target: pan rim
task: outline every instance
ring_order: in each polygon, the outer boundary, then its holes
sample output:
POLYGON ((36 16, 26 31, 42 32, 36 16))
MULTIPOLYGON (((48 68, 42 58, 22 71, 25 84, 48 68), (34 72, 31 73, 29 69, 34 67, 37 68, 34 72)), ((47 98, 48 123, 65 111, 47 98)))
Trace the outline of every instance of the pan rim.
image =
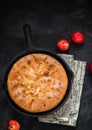
POLYGON ((74 77, 74 73, 73 72, 69 66, 65 61, 65 60, 55 53, 51 51, 42 49, 43 50, 29 50, 20 54, 13 59, 11 63, 10 63, 6 72, 2 87, 3 89, 4 87, 3 92, 4 94, 8 100, 8 101, 13 108, 20 113, 24 115, 32 116, 33 117, 37 117, 51 114, 56 111, 61 107, 64 105, 68 98, 70 94, 71 90, 74 77), (60 62, 63 66, 66 71, 68 78, 69 83, 68 84, 68 88, 66 93, 63 99, 64 100, 61 100, 59 104, 55 107, 50 110, 44 112, 34 113, 28 112, 25 110, 21 108, 16 104, 14 102, 10 97, 7 89, 7 81, 8 75, 11 69, 15 62, 16 62, 23 57, 29 54, 33 54, 34 53, 41 53, 46 54, 51 56, 60 62))

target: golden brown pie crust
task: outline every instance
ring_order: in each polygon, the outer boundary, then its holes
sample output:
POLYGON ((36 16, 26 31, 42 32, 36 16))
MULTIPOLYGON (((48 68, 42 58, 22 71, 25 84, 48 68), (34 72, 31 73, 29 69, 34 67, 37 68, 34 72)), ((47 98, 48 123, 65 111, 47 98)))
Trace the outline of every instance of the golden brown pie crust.
POLYGON ((29 54, 21 58, 14 64, 9 73, 8 78, 7 84, 8 88, 9 95, 16 104, 23 109, 29 112, 33 112, 34 113, 47 111, 53 108, 58 105, 63 98, 66 93, 68 85, 68 78, 65 70, 61 63, 51 56, 50 56, 46 54, 36 53, 32 53, 34 54, 29 54))

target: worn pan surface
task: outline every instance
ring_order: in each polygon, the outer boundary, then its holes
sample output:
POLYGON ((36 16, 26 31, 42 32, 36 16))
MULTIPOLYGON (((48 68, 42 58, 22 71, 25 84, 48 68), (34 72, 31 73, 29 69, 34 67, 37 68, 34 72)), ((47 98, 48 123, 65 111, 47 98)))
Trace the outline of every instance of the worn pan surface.
POLYGON ((13 59, 13 60, 10 64, 7 70, 4 81, 2 87, 3 92, 9 102, 16 110, 25 115, 36 117, 44 115, 47 115, 52 113, 59 109, 59 108, 63 106, 63 105, 67 100, 69 96, 69 94, 71 90, 73 79, 74 75, 72 71, 65 61, 64 60, 64 59, 60 57, 55 53, 51 51, 43 49, 38 48, 38 49, 33 46, 31 39, 31 30, 30 25, 27 24, 23 26, 24 33, 26 40, 26 48, 25 52, 24 52, 13 59), (67 74, 69 83, 68 84, 68 88, 66 94, 63 99, 57 106, 50 110, 45 112, 35 113, 28 112, 24 110, 15 104, 9 95, 7 87, 7 83, 8 75, 14 63, 18 60, 24 56, 29 55, 27 54, 31 54, 34 53, 40 53, 47 54, 53 57, 61 63, 65 69, 67 74))

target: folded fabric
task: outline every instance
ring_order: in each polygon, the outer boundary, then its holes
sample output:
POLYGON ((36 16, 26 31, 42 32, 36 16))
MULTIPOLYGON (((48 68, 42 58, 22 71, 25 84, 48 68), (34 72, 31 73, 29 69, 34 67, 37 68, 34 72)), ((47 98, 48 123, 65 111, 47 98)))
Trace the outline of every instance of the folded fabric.
POLYGON ((52 123, 57 124, 61 124, 66 125, 73 126, 75 127, 76 125, 79 113, 80 103, 82 92, 84 80, 85 74, 86 65, 86 61, 84 61, 74 60, 74 56, 73 55, 61 54, 57 54, 60 56, 66 61, 74 73, 74 79, 71 92, 69 97, 67 101, 62 108, 61 108, 57 111, 52 114, 51 114, 48 116, 43 116, 38 118, 39 121, 42 122, 52 123))

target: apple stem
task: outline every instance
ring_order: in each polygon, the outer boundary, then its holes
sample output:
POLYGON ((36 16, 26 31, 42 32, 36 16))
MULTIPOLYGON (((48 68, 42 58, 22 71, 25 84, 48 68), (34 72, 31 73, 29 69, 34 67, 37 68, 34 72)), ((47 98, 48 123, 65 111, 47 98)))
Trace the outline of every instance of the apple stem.
POLYGON ((80 34, 77 35, 80 36, 80 34))

